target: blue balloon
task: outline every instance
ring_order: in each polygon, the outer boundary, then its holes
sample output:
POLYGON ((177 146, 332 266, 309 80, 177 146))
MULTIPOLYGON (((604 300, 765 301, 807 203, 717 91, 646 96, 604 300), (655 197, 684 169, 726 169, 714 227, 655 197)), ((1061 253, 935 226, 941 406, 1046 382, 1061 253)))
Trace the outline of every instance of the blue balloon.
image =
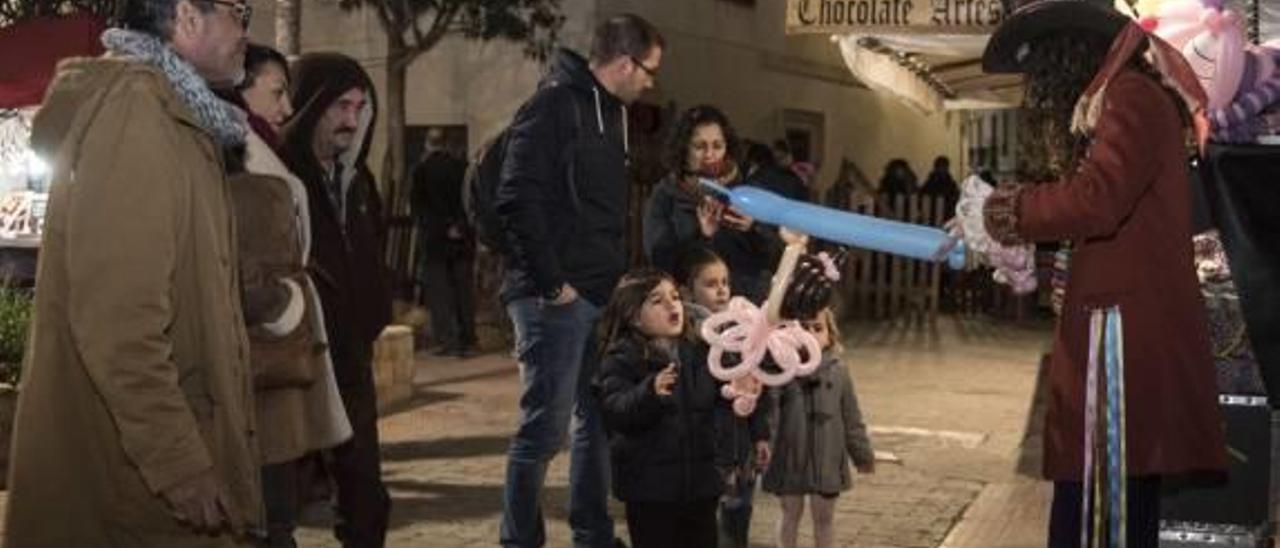
POLYGON ((746 215, 765 223, 777 225, 831 242, 928 261, 945 260, 952 269, 962 269, 965 264, 965 251, 963 242, 958 243, 941 258, 937 255, 949 241, 946 232, 938 228, 877 218, 788 199, 758 187, 740 185, 730 189, 706 178, 699 182, 706 188, 726 198, 730 205, 746 215))

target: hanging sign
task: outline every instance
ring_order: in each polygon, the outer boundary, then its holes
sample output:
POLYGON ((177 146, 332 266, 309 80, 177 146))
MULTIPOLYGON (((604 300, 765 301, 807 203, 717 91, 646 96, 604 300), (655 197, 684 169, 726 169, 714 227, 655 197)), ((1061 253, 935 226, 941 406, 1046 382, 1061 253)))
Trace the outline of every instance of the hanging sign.
POLYGON ((1006 13, 1001 0, 787 0, 786 27, 787 34, 820 33, 894 34, 909 33, 954 34, 988 34, 1004 19, 1006 13))

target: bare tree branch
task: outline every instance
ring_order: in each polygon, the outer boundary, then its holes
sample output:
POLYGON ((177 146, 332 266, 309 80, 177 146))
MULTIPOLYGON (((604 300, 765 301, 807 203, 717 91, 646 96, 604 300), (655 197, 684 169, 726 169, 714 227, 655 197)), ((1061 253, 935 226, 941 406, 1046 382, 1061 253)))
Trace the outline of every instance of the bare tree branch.
MULTIPOLYGON (((421 29, 422 12, 415 12, 409 8, 408 4, 409 0, 400 0, 405 5, 406 13, 409 14, 409 29, 412 33, 413 37, 413 43, 418 46, 424 42, 424 35, 421 29)), ((439 18, 438 12, 435 18, 439 18)))
POLYGON ((440 7, 427 31, 423 33, 420 27, 414 24, 415 38, 413 44, 405 44, 404 48, 397 54, 389 56, 389 63, 406 68, 410 65, 419 57, 432 49, 447 35, 455 28, 454 22, 457 18, 461 6, 455 5, 440 7))

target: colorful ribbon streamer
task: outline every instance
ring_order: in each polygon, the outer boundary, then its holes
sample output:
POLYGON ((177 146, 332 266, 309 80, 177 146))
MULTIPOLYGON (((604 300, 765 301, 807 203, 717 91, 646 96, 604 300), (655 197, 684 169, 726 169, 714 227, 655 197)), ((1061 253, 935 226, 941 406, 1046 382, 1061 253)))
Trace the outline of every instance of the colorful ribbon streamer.
POLYGON ((1081 548, 1125 548, 1127 543, 1127 471, 1123 327, 1119 307, 1093 310, 1090 320, 1090 340, 1086 379, 1086 390, 1081 512, 1081 548))

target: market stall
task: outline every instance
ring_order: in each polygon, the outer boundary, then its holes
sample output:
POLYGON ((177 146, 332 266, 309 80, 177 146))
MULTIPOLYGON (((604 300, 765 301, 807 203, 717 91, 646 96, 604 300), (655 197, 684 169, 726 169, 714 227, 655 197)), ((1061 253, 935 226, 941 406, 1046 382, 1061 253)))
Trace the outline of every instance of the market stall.
POLYGON ((63 18, 40 18, 24 21, 0 29, 0 277, 26 284, 34 279, 35 261, 47 197, 45 183, 48 167, 45 159, 38 157, 28 146, 32 120, 60 59, 73 56, 98 55, 104 50, 97 39, 106 25, 100 18, 86 15, 75 15, 63 18))
MULTIPOLYGON (((837 43, 851 73, 871 88, 897 96, 908 105, 924 113, 952 110, 1015 108, 1021 103, 1021 89, 1018 77, 985 74, 980 68, 980 58, 990 33, 1003 20, 1009 6, 1026 0, 934 0, 930 2, 906 2, 899 0, 787 0, 786 29, 789 34, 828 34, 837 43)), ((1240 14, 1246 34, 1256 44, 1280 38, 1280 3, 1261 0, 1223 0, 1222 4, 1240 14)), ((1153 14, 1166 4, 1174 4, 1177 0, 1116 0, 1117 8, 1136 17, 1153 14)))
POLYGON ((828 33, 839 46, 845 62, 854 76, 874 89, 897 96, 912 108, 926 114, 948 109, 1004 108, 1017 106, 1019 80, 1015 77, 988 75, 981 71, 979 60, 990 32, 1004 19, 1005 8, 1000 0, 937 0, 930 2, 905 2, 890 0, 788 0, 786 24, 789 34, 828 33))

